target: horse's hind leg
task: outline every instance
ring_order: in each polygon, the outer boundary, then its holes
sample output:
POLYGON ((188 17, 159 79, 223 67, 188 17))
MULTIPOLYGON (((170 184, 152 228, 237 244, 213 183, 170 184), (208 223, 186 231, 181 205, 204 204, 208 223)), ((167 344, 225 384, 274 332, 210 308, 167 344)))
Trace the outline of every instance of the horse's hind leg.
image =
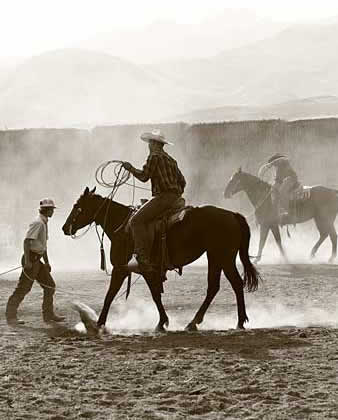
POLYGON ((221 267, 216 264, 212 262, 210 257, 208 254, 208 283, 207 294, 205 299, 193 319, 185 328, 185 330, 190 331, 196 331, 198 324, 202 323, 205 314, 208 308, 215 296, 219 290, 220 286, 221 267))
POLYGON ((246 312, 244 296, 243 285, 243 281, 238 271, 236 266, 235 259, 231 259, 233 260, 227 262, 223 267, 224 273, 228 279, 234 291, 236 296, 238 315, 238 321, 237 328, 244 329, 244 323, 249 321, 246 312))
POLYGON ((332 226, 330 228, 329 234, 332 244, 332 252, 331 256, 329 260, 329 263, 332 263, 336 257, 337 253, 337 234, 333 223, 332 226))
POLYGON ((320 234, 320 237, 314 246, 311 251, 310 257, 313 258, 314 258, 316 253, 321 245, 325 240, 328 237, 330 229, 329 228, 328 224, 324 221, 315 219, 315 222, 317 227, 320 234))

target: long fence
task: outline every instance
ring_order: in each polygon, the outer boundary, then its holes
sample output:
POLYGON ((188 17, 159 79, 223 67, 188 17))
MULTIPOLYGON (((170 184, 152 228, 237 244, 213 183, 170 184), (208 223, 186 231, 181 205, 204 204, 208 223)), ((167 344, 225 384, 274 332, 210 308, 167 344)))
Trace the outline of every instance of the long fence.
MULTIPOLYGON (((306 185, 321 184, 338 188, 337 156, 338 148, 337 136, 338 130, 338 119, 334 118, 290 121, 276 120, 227 122, 188 125, 184 123, 166 124, 157 125, 175 145, 169 151, 178 161, 187 179, 186 199, 193 204, 209 203, 242 211, 244 215, 252 209, 245 195, 240 195, 230 202, 225 202, 223 198, 224 184, 239 166, 252 173, 257 173, 259 166, 276 152, 285 153, 290 157, 301 181, 306 185)), ((0 247, 10 247, 12 243, 18 244, 21 240, 25 224, 31 217, 32 211, 41 197, 52 196, 60 206, 59 215, 60 220, 66 215, 75 200, 86 186, 95 186, 94 174, 96 167, 104 161, 114 159, 131 161, 135 166, 141 166, 147 155, 147 145, 139 140, 140 133, 156 126, 145 125, 124 125, 97 127, 91 130, 75 129, 32 129, 0 131, 1 195, 0 213, 1 219, 0 247)), ((126 190, 117 198, 128 202, 130 196, 126 190)))

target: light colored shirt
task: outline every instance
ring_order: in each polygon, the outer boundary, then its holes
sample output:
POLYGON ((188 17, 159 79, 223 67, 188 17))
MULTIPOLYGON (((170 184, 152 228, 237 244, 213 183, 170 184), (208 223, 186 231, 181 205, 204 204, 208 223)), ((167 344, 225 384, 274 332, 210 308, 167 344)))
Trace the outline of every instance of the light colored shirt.
POLYGON ((29 226, 28 230, 25 237, 27 239, 32 239, 31 246, 31 251, 32 251, 42 256, 47 250, 48 230, 48 218, 40 213, 38 218, 32 222, 29 226))

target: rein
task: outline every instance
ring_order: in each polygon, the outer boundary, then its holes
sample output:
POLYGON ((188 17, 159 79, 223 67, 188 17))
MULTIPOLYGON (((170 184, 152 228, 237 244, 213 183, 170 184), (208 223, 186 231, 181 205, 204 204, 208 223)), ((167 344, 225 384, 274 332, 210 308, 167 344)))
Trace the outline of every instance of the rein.
MULTIPOLYGON (((255 214, 257 210, 259 210, 266 201, 271 195, 271 188, 270 188, 266 195, 263 197, 264 198, 257 203, 259 204, 255 204, 254 207, 255 210, 247 216, 245 216, 247 220, 250 220, 255 217, 255 214)), ((259 178, 257 179, 260 181, 262 181, 259 178)))
MULTIPOLYGON (((127 182, 130 177, 130 172, 123 168, 123 161, 111 160, 103 163, 96 169, 95 174, 96 182, 101 186, 107 188, 111 188, 111 192, 107 195, 93 216, 93 220, 85 231, 81 234, 77 236, 75 234, 70 236, 74 239, 78 239, 81 238, 92 228, 94 223, 96 232, 100 245, 100 251, 101 261, 100 266, 101 270, 105 272, 108 277, 112 274, 108 272, 106 261, 104 246, 104 237, 107 224, 108 214, 111 203, 119 188, 124 184, 133 187, 132 204, 133 205, 129 206, 130 210, 125 218, 118 227, 114 230, 113 235, 117 233, 126 223, 135 209, 134 205, 135 195, 135 190, 136 188, 149 191, 148 188, 139 187, 135 185, 135 178, 133 175, 133 181, 132 185, 127 182), (102 226, 102 234, 100 235, 95 219, 108 199, 109 201, 105 211, 104 220, 102 226), (114 171, 114 181, 108 181, 105 172, 112 164, 115 164, 114 171)), ((131 284, 131 272, 128 276, 128 281, 126 293, 126 300, 130 292, 131 284)), ((70 224, 70 229, 72 228, 72 224, 70 224)), ((76 218, 71 221, 75 222, 76 218)))

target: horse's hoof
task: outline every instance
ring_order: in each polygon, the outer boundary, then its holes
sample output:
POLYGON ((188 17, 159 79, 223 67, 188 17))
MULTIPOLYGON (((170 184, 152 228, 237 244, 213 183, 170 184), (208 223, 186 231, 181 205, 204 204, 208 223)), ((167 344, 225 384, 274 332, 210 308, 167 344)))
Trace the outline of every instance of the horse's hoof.
POLYGON ((192 332, 198 331, 198 329, 196 325, 197 324, 193 324, 192 323, 188 324, 185 328, 185 331, 192 332))
POLYGON ((155 332, 158 333, 165 333, 166 331, 166 330, 163 325, 157 325, 155 329, 155 332))
POLYGON ((334 259, 336 258, 331 257, 328 261, 329 264, 333 264, 334 263, 334 259))
POLYGON ((245 328, 243 324, 237 324, 236 329, 239 330, 245 330, 245 328))

